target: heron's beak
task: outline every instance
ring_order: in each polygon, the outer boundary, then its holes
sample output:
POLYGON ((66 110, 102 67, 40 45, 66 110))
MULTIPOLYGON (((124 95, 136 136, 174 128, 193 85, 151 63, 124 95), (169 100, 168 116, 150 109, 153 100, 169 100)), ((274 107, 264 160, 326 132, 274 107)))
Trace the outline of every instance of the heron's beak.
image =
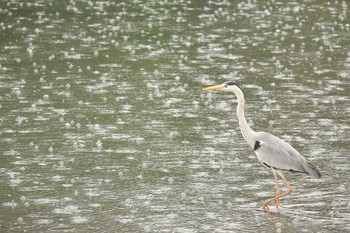
POLYGON ((220 90, 224 88, 225 86, 221 84, 221 85, 212 86, 201 89, 205 91, 214 90, 220 90))

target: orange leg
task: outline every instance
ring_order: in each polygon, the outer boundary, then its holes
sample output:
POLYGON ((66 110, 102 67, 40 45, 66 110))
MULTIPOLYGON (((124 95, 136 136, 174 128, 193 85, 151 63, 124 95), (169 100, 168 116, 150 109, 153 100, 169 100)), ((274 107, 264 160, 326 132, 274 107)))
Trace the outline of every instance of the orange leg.
POLYGON ((282 172, 275 170, 273 170, 274 176, 275 176, 276 186, 276 197, 266 200, 268 201, 263 202, 262 207, 264 210, 268 210, 269 209, 268 205, 273 201, 276 201, 276 206, 278 209, 279 202, 279 198, 280 198, 289 194, 293 191, 293 190, 290 184, 287 179, 283 176, 282 172), (288 189, 287 191, 281 194, 280 193, 279 184, 278 186, 278 181, 276 173, 280 176, 287 187, 288 189))
POLYGON ((281 193, 280 190, 278 182, 278 178, 276 172, 273 172, 275 180, 276 197, 276 207, 278 210, 279 202, 279 198, 281 193))

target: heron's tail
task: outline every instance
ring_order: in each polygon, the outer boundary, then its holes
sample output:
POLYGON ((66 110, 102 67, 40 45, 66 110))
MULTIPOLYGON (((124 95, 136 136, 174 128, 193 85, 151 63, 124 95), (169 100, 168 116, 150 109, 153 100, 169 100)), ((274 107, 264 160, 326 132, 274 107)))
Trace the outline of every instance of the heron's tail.
POLYGON ((319 178, 321 177, 321 173, 320 172, 315 166, 308 162, 306 167, 305 168, 305 169, 309 174, 315 178, 319 178))

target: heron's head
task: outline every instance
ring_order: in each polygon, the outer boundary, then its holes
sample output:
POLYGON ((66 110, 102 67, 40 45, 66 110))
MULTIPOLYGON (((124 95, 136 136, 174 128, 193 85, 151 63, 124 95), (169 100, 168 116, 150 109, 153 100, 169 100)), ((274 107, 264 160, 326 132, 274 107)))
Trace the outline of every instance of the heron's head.
POLYGON ((238 90, 241 91, 241 89, 238 84, 233 81, 229 81, 222 84, 214 86, 213 86, 208 87, 201 89, 205 91, 213 90, 217 90, 221 91, 237 93, 238 90))

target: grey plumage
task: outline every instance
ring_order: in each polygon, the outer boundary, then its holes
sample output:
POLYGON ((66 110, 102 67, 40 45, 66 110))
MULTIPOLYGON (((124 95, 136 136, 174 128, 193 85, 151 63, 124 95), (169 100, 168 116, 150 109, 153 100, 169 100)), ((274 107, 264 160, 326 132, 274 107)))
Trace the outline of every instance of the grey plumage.
POLYGON ((275 169, 280 170, 303 173, 307 173, 311 175, 316 178, 320 178, 321 175, 317 168, 311 164, 307 162, 305 158, 295 149, 290 145, 284 141, 277 137, 271 134, 263 132, 256 132, 256 141, 259 141, 261 146, 255 152, 258 158, 261 163, 275 169))

